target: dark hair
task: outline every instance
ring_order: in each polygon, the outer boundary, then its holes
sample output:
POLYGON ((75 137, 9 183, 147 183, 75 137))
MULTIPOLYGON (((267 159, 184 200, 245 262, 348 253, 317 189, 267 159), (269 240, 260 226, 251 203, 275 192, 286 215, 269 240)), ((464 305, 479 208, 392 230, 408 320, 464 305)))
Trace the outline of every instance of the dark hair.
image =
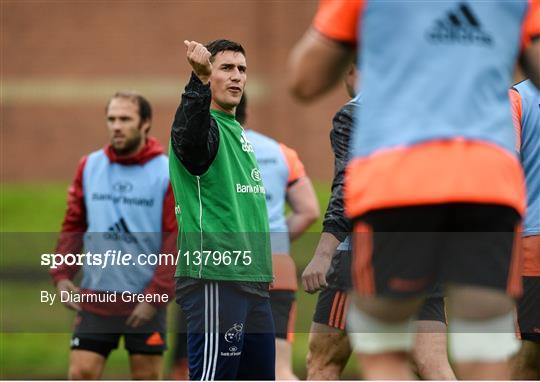
POLYGON ((246 120, 247 101, 247 97, 245 92, 244 92, 241 99, 239 104, 237 105, 236 110, 235 119, 243 126, 246 120))
POLYGON ((246 56, 244 48, 238 43, 228 40, 220 39, 209 42, 205 46, 211 54, 211 62, 217 53, 225 51, 230 51, 242 53, 245 57, 246 56))
POLYGON ((144 97, 138 93, 134 91, 117 91, 111 98, 107 104, 106 108, 106 112, 107 112, 111 101, 116 98, 127 99, 135 103, 138 107, 138 111, 141 121, 141 122, 148 121, 152 120, 152 109, 150 104, 148 100, 144 97))

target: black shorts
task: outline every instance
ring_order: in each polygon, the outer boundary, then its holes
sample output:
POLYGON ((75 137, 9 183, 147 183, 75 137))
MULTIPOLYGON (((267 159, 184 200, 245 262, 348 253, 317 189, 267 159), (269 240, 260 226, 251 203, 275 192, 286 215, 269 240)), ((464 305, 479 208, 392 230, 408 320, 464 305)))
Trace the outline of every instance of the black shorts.
POLYGON ((443 290, 442 286, 440 284, 436 284, 429 293, 420 308, 416 316, 416 320, 423 321, 423 320, 430 321, 438 321, 447 324, 446 308, 443 290))
POLYGON ((135 329, 126 325, 127 316, 104 316, 82 311, 77 314, 75 321, 75 328, 71 342, 71 350, 85 350, 97 353, 107 358, 111 351, 118 347, 119 339, 123 334, 126 350, 131 354, 161 355, 166 349, 166 310, 162 308, 157 310, 156 314, 152 320, 140 327, 135 329))
POLYGON ((296 311, 295 292, 286 290, 270 290, 270 303, 274 322, 276 338, 284 339, 292 342, 294 338, 294 328, 296 316, 296 311))
POLYGON ((331 265, 326 277, 328 288, 347 291, 353 288, 351 272, 352 268, 352 251, 337 250, 332 258, 331 265))
MULTIPOLYGON (((314 322, 342 330, 346 330, 346 314, 349 302, 349 298, 346 291, 329 288, 320 291, 318 298, 313 319, 314 322)), ((447 324, 444 297, 440 288, 436 287, 426 299, 419 311, 417 316, 417 320, 439 321, 447 324)))
POLYGON ((523 284, 524 292, 522 297, 518 302, 517 308, 518 314, 518 320, 519 332, 521 339, 540 343, 540 276, 525 276, 523 279, 523 284))
POLYGON ((519 215, 513 208, 496 205, 468 204, 457 203, 437 205, 391 208, 371 211, 359 217, 356 222, 354 235, 355 251, 353 262, 353 280, 357 291, 363 295, 379 295, 389 297, 409 297, 416 296, 430 290, 436 282, 473 285, 507 291, 512 295, 518 295, 520 291, 519 259, 514 250, 516 225, 519 221, 519 215))
POLYGON ((345 330, 346 326, 346 315, 349 303, 349 296, 347 295, 347 291, 330 288, 324 288, 319 294, 313 318, 313 322, 321 324, 341 330, 345 330))

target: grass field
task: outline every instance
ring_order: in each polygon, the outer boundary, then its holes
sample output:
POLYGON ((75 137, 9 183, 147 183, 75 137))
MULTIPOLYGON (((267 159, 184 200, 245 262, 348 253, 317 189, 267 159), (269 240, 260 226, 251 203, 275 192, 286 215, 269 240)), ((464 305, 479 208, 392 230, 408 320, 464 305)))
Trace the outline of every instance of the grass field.
MULTIPOLYGON (((74 314, 60 306, 49 307, 39 303, 39 289, 53 289, 44 268, 39 265, 38 254, 52 250, 65 209, 67 184, 56 183, 52 184, 2 184, 0 194, 0 230, 2 237, 0 244, 0 268, 2 272, 0 283, 0 379, 62 379, 66 377, 69 352, 70 331, 74 314)), ((305 358, 307 351, 307 333, 317 297, 299 290, 298 297, 296 332, 293 357, 294 370, 300 378, 305 377, 305 358)), ((318 239, 321 224, 320 220, 310 228, 310 232, 293 245, 292 252, 298 267, 299 276, 310 259, 318 239)), ((129 371, 126 352, 121 350, 112 353, 108 362, 104 379, 129 379, 129 371)), ((326 209, 329 195, 329 185, 316 182, 315 186, 322 212, 326 209)), ((350 362, 343 377, 354 380, 356 374, 354 362, 350 362)), ((169 304, 170 317, 174 317, 175 304, 169 304)), ((171 351, 167 353, 166 369, 169 369, 171 351)))

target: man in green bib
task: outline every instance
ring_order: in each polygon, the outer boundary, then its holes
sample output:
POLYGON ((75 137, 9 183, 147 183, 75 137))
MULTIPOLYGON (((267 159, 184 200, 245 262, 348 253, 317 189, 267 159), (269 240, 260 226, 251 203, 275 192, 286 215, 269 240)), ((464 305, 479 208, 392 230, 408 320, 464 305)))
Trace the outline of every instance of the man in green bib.
POLYGON ((184 92, 173 122, 170 147, 170 176, 176 202, 175 210, 179 228, 176 294, 187 321, 189 370, 191 380, 235 380, 274 379, 275 349, 274 329, 269 300, 269 284, 272 280, 272 270, 269 231, 264 188, 256 159, 242 127, 235 119, 235 112, 244 91, 247 67, 244 49, 240 44, 226 40, 216 40, 205 46, 194 41, 184 41, 187 48, 187 59, 193 71, 184 92))

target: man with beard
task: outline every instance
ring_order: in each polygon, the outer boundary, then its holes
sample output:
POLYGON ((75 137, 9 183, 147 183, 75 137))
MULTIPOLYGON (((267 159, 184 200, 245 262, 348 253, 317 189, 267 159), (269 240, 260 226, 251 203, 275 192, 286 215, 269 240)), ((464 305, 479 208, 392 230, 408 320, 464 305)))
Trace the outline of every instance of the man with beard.
MULTIPOLYGON (((118 92, 110 100, 106 109, 106 121, 110 139, 110 145, 81 158, 68 195, 68 206, 56 252, 60 254, 79 253, 83 249, 91 253, 137 254, 175 253, 174 242, 177 227, 174 215, 174 201, 168 173, 168 160, 157 140, 148 136, 151 125, 152 113, 150 104, 145 98, 135 92, 118 92)), ((72 300, 63 302, 67 307, 77 311, 72 343, 68 379, 100 379, 109 353, 118 346, 120 336, 124 336, 125 347, 129 354, 132 379, 160 379, 162 375, 162 355, 165 348, 166 304, 149 299, 144 302, 126 302, 121 297, 123 292, 151 296, 155 295, 172 296, 174 264, 151 265, 141 262, 128 265, 98 265, 86 260, 82 266, 83 277, 79 288, 72 282, 81 265, 61 265, 50 272, 60 294, 88 296, 79 303, 72 300)))

